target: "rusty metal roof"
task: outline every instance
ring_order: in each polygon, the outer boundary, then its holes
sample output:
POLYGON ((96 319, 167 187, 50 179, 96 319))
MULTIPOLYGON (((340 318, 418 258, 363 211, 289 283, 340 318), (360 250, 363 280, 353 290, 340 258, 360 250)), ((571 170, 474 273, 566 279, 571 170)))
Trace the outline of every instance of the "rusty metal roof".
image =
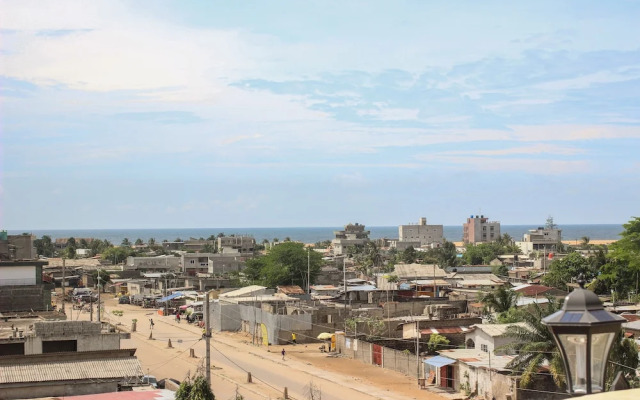
POLYGON ((108 359, 72 360, 67 361, 26 363, 7 365, 0 365, 0 384, 38 382, 57 381, 82 380, 111 379, 129 377, 140 377, 144 375, 139 360, 135 357, 119 357, 108 359))

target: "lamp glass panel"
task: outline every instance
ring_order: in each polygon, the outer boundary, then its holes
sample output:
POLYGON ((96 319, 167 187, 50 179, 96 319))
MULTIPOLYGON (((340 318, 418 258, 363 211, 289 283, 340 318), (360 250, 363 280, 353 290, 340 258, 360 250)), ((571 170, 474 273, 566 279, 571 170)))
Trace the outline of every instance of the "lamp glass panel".
POLYGON ((592 345, 591 352, 592 358, 591 367, 592 393, 595 393, 603 391, 604 377, 604 373, 611 345, 615 336, 615 333, 612 332, 608 333, 592 334, 592 345))
POLYGON ((572 382, 572 391, 575 393, 587 393, 587 334, 559 334, 558 337, 566 353, 568 368, 571 370, 567 372, 571 376, 572 382))

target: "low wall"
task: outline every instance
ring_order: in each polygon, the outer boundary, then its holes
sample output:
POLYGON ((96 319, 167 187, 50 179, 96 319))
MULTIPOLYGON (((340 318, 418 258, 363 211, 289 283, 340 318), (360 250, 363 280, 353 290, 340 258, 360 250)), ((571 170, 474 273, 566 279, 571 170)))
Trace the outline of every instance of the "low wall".
MULTIPOLYGON (((382 368, 392 370, 406 375, 410 377, 422 377, 424 373, 423 363, 421 362, 422 357, 418 360, 415 354, 405 351, 399 351, 386 347, 382 347, 382 368)), ((373 364, 373 344, 362 340, 356 340, 351 338, 347 338, 343 335, 336 335, 336 351, 366 364, 373 364)))

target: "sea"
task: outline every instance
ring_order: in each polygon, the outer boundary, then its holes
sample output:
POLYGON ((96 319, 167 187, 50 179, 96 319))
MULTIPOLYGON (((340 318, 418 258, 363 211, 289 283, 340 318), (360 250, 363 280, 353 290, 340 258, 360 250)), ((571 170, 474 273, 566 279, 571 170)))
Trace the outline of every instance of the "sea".
MULTIPOLYGON (((334 231, 344 230, 344 227, 281 227, 279 228, 192 228, 170 229, 80 229, 58 230, 9 230, 9 234, 15 234, 30 233, 39 238, 48 234, 52 239, 61 238, 93 238, 107 240, 116 245, 126 238, 133 242, 140 238, 145 242, 153 237, 157 243, 164 240, 173 241, 178 238, 183 240, 204 238, 221 233, 228 235, 246 235, 254 237, 259 244, 265 239, 271 241, 276 238, 280 241, 288 239, 305 243, 314 243, 334 239, 334 231)), ((563 225, 558 227, 562 230, 562 240, 574 240, 578 242, 585 236, 595 240, 616 240, 620 238, 619 234, 624 230, 622 224, 584 224, 580 225, 563 225)), ((370 233, 370 239, 386 238, 391 239, 398 238, 398 226, 372 226, 366 228, 370 233)), ((538 226, 526 225, 501 225, 501 234, 507 233, 517 241, 522 240, 524 234, 538 226)), ((443 226, 444 238, 450 241, 462 241, 462 225, 457 226, 443 226)))

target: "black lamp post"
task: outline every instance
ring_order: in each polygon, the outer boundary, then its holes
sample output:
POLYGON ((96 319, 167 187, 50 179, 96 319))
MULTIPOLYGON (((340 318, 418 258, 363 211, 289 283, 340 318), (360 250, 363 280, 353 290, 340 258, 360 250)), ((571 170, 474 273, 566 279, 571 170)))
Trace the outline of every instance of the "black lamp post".
POLYGON ((597 393, 604 390, 605 369, 610 349, 616 335, 625 319, 617 315, 604 310, 603 306, 598 297, 591 291, 584 289, 584 280, 580 276, 578 282, 580 286, 567 296, 561 310, 543 319, 542 323, 548 327, 553 335, 562 356, 565 368, 568 392, 573 395, 597 393))

